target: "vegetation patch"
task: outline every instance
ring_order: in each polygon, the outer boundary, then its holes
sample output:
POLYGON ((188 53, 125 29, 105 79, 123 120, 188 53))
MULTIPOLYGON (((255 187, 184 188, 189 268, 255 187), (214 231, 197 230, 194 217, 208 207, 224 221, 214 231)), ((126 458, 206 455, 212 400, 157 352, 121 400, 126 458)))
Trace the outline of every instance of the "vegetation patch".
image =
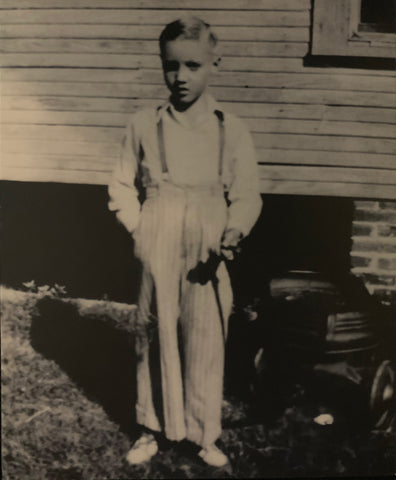
POLYGON ((223 406, 224 429, 219 444, 230 458, 231 468, 220 470, 209 469, 197 459, 190 445, 163 442, 160 453, 148 464, 132 468, 125 461, 125 455, 137 433, 134 417, 134 378, 135 360, 133 350, 134 306, 103 301, 73 300, 63 297, 66 293, 59 289, 30 292, 3 289, 1 293, 2 325, 2 432, 3 478, 7 480, 72 480, 162 478, 257 478, 355 475, 361 478, 393 474, 396 470, 396 430, 393 423, 386 432, 372 432, 357 428, 349 428, 336 418, 333 425, 320 426, 313 422, 313 406, 297 395, 280 416, 269 421, 257 416, 260 406, 253 412, 249 401, 227 394, 223 406))

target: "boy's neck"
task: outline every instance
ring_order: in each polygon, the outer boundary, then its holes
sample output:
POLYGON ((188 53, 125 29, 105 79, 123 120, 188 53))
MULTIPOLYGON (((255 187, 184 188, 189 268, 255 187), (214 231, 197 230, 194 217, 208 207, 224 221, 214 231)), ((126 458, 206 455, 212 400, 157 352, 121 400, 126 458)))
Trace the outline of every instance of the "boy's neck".
POLYGON ((207 95, 203 94, 190 104, 179 104, 170 99, 172 105, 178 116, 182 117, 186 123, 192 126, 200 122, 200 119, 207 115, 207 101, 206 96, 207 95))

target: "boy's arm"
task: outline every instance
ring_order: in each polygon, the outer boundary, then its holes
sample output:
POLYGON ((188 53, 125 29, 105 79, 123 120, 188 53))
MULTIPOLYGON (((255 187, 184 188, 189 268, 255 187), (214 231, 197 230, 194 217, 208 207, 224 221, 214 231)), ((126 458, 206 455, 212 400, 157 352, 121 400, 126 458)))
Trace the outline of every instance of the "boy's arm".
POLYGON ((110 210, 114 211, 120 223, 124 225, 128 232, 132 233, 136 227, 139 219, 141 206, 138 197, 138 193, 135 186, 135 180, 137 169, 137 152, 135 143, 136 142, 132 118, 127 126, 123 139, 121 154, 114 170, 108 187, 109 199, 108 205, 110 210))
POLYGON ((233 166, 233 179, 230 186, 228 198, 230 202, 229 209, 229 214, 227 226, 223 241, 223 245, 228 243, 232 246, 243 237, 247 236, 258 219, 261 209, 262 203, 259 186, 259 175, 253 142, 249 131, 241 124, 241 132, 237 141, 235 150, 233 155, 234 159, 233 166))

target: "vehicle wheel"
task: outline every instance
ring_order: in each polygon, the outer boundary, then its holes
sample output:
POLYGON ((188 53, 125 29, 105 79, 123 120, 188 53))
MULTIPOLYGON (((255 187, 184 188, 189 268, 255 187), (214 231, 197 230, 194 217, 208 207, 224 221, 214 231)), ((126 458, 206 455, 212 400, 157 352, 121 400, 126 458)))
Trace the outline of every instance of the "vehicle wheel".
POLYGON ((395 383, 395 373, 390 360, 384 360, 376 370, 372 384, 370 394, 370 409, 372 416, 375 429, 386 429, 395 413, 396 388, 395 383))

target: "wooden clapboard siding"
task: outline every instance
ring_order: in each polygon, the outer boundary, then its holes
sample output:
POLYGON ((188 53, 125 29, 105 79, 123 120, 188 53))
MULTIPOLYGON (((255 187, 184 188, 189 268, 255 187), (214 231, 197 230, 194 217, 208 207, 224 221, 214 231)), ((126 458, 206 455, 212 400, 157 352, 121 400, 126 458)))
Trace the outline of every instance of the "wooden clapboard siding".
MULTIPOLYGON (((85 110, 81 111, 81 99, 76 98, 73 104, 73 97, 65 97, 62 106, 56 97, 9 97, 3 97, 3 115, 2 120, 10 124, 44 124, 79 125, 124 126, 127 120, 127 116, 137 109, 157 104, 156 100, 127 101, 116 99, 88 98, 83 106, 85 110), (63 105, 65 110, 60 109, 63 105)), ((368 123, 378 128, 382 125, 390 125, 394 128, 396 112, 392 109, 386 108, 335 106, 328 105, 272 104, 266 104, 265 109, 259 104, 252 103, 246 104, 222 102, 226 108, 241 117, 255 119, 264 118, 276 120, 289 119, 299 119, 329 121, 339 121, 356 122, 364 128, 368 123)), ((255 128, 254 122, 251 128, 255 128)))
POLYGON ((43 125, 25 125, 22 133, 19 125, 6 125, 2 124, 0 130, 4 136, 8 138, 33 139, 39 140, 48 138, 49 135, 52 140, 63 140, 97 142, 98 138, 103 142, 119 142, 122 140, 123 128, 113 127, 70 126, 50 125, 52 126, 43 125))
MULTIPOLYGON (((67 40, 61 39, 18 40, 12 39, 4 39, 0 47, 0 51, 7 53, 23 52, 34 53, 72 53, 78 51, 88 53, 95 53, 134 54, 143 55, 152 54, 156 55, 158 51, 158 42, 155 40, 110 40, 106 41, 85 39, 86 40, 74 39, 67 40)), ((268 57, 287 57, 292 58, 306 53, 308 46, 308 42, 255 42, 249 41, 243 42, 227 41, 222 44, 221 52, 223 55, 244 56, 248 55, 251 56, 259 57, 264 55, 268 57)))
MULTIPOLYGON (((395 155, 396 149, 396 140, 384 139, 373 139, 360 137, 358 141, 354 138, 335 136, 323 136, 322 138, 311 135, 306 135, 284 134, 275 135, 271 133, 252 134, 258 148, 282 149, 287 156, 287 150, 317 150, 321 149, 330 152, 335 151, 363 153, 367 152, 379 154, 395 155)), ((55 153, 72 152, 77 155, 94 153, 99 155, 107 152, 111 150, 113 153, 118 151, 118 143, 102 143, 102 139, 92 142, 86 141, 82 142, 77 139, 66 142, 48 137, 43 140, 26 138, 22 131, 20 138, 9 137, 6 142, 2 142, 1 148, 5 151, 20 153, 55 153), (61 151, 58 149, 66 149, 61 151)), ((373 167, 377 166, 374 162, 373 167)))
MULTIPOLYGON (((337 104, 340 100, 349 105, 356 105, 390 107, 396 107, 396 97, 394 93, 378 93, 372 96, 360 91, 346 91, 340 92, 336 90, 315 90, 292 88, 285 89, 281 88, 212 87, 211 91, 221 101, 238 101, 243 98, 244 102, 248 102, 316 104, 337 104)), ((118 84, 116 89, 113 83, 61 82, 57 83, 51 82, 9 82, 2 85, 3 95, 34 96, 48 95, 57 96, 69 96, 117 98, 144 98, 161 99, 167 96, 166 86, 159 84, 118 84)))
POLYGON ((108 112, 113 112, 120 111, 133 113, 138 108, 150 107, 158 104, 158 100, 148 99, 120 99, 71 97, 53 97, 49 96, 35 97, 24 96, 20 97, 16 96, 3 96, 2 101, 2 107, 6 110, 37 110, 44 109, 48 111, 101 111, 103 116, 108 112))
MULTIPOLYGON (((373 84, 373 79, 369 76, 359 78, 359 85, 353 88, 354 78, 347 75, 335 77, 330 77, 322 75, 313 75, 301 73, 291 73, 285 81, 284 74, 266 72, 265 77, 262 73, 252 72, 239 73, 233 72, 222 72, 213 76, 211 84, 226 89, 230 87, 283 89, 287 88, 312 91, 313 90, 336 90, 360 92, 390 93, 394 96, 395 88, 395 79, 388 77, 382 77, 373 84)), ((31 79, 20 82, 15 78, 11 81, 7 80, 7 76, 3 74, 3 94, 8 95, 20 94, 25 95, 31 95, 33 89, 37 90, 33 94, 38 94, 40 87, 49 94, 49 87, 68 93, 65 75, 69 84, 76 88, 84 88, 90 82, 94 83, 91 89, 97 89, 106 84, 114 86, 115 76, 118 85, 128 84, 131 88, 135 85, 163 85, 162 71, 153 69, 147 69, 143 72, 136 70, 122 71, 122 75, 107 76, 99 81, 98 72, 87 69, 84 75, 84 82, 81 81, 81 73, 69 69, 69 73, 55 69, 52 73, 52 79, 44 78, 31 79)))
MULTIPOLYGON (((254 134, 261 133, 282 133, 286 134, 291 131, 297 134, 315 134, 319 136, 321 141, 322 135, 331 135, 347 137, 348 141, 352 137, 362 137, 368 140, 372 136, 374 142, 378 144, 378 139, 385 147, 386 143, 381 141, 384 139, 395 139, 395 130, 393 125, 384 124, 380 125, 366 124, 361 124, 357 122, 340 122, 336 121, 332 122, 323 121, 272 119, 267 119, 247 118, 246 123, 250 125, 250 129, 254 134)), ((47 138, 49 134, 53 138, 68 138, 75 140, 80 138, 94 141, 98 138, 114 141, 121 141, 123 130, 116 127, 110 128, 95 126, 32 125, 30 124, 25 125, 22 131, 19 124, 2 125, 1 130, 4 136, 9 137, 36 138, 47 138)), ((361 148, 359 139, 356 147, 361 148)), ((356 143, 356 139, 351 141, 356 143)))
POLYGON ((178 16, 182 10, 201 16, 213 25, 221 41, 218 48, 223 58, 218 72, 212 79, 210 90, 229 110, 244 118, 252 132, 258 155, 262 192, 388 198, 396 198, 396 73, 389 70, 305 67, 304 60, 310 49, 311 0, 111 0, 2 0, 0 7, 0 47, 2 71, 1 125, 3 177, 11 180, 50 181, 102 184, 107 182, 118 155, 124 126, 129 115, 140 108, 158 105, 167 95, 162 78, 157 39, 164 24, 178 16))
POLYGON ((5 179, 12 181, 22 181, 41 182, 59 182, 66 183, 89 184, 105 185, 108 181, 109 177, 108 171, 103 172, 96 169, 95 171, 83 169, 70 169, 42 168, 39 166, 34 168, 28 167, 24 167, 20 168, 11 166, 7 165, 2 167, 2 174, 5 179))
MULTIPOLYGON (((358 139, 352 137, 332 136, 324 135, 320 136, 308 135, 284 134, 277 135, 270 133, 266 134, 253 134, 253 137, 258 147, 267 148, 293 149, 304 150, 313 150, 332 151, 351 152, 389 154, 395 155, 396 140, 384 139, 376 139, 359 137, 358 139)), ((374 162, 373 167, 376 167, 374 162)))
POLYGON ((6 142, 2 142, 1 149, 5 159, 8 158, 8 154, 18 153, 27 154, 32 153, 49 155, 54 154, 58 155, 66 152, 69 154, 85 156, 83 155, 111 156, 118 151, 118 144, 114 143, 81 141, 71 141, 55 140, 51 138, 38 140, 32 139, 25 139, 23 140, 11 138, 6 142))
POLYGON ((358 198, 361 197, 366 198, 391 199, 395 198, 395 185, 382 185, 380 186, 373 175, 373 183, 364 183, 363 187, 361 181, 353 183, 318 181, 298 181, 287 179, 261 179, 260 185, 263 192, 273 194, 315 195, 322 196, 337 196, 358 198))
MULTIPOLYGON (((142 39, 153 40, 157 39, 161 31, 161 26, 117 25, 74 25, 70 24, 56 25, 46 25, 45 29, 40 25, 4 24, 1 28, 1 33, 4 38, 71 38, 134 39, 142 39)), ((228 27, 217 26, 216 31, 223 41, 229 41, 233 40, 240 41, 308 41, 309 37, 309 31, 304 27, 299 28, 297 27, 291 29, 275 27, 263 27, 261 26, 248 28, 241 26, 235 26, 231 29, 228 27)))
MULTIPOLYGON (((241 0, 227 0, 226 4, 223 0, 174 0, 166 2, 162 0, 111 0, 111 5, 108 0, 69 0, 65 3, 64 0, 17 0, 2 0, 0 8, 11 9, 25 8, 34 9, 56 9, 73 8, 77 9, 94 8, 98 9, 107 8, 115 9, 130 8, 132 9, 147 8, 157 9, 166 6, 167 9, 186 10, 199 8, 207 10, 213 9, 222 10, 241 10, 241 0)), ((309 7, 310 0, 243 0, 243 8, 246 10, 286 10, 292 11, 307 10, 309 7)))
MULTIPOLYGON (((338 106, 279 104, 266 104, 264 110, 262 104, 255 103, 243 104, 235 102, 231 103, 223 102, 227 109, 243 117, 250 116, 254 117, 287 118, 306 118, 335 120, 339 118, 343 120, 358 121, 363 117, 362 125, 369 122, 378 123, 393 123, 394 109, 379 108, 377 113, 375 108, 340 107, 338 106)), ((158 105, 158 100, 152 99, 120 99, 61 96, 63 97, 49 96, 32 97, 26 96, 2 96, 2 106, 7 116, 7 110, 17 111, 22 110, 45 110, 49 112, 70 111, 85 112, 83 111, 102 112, 101 122, 111 122, 104 117, 106 112, 134 112, 136 109, 158 105)))
MULTIPOLYGON (((154 15, 152 10, 136 9, 126 9, 86 10, 80 9, 77 16, 75 9, 43 9, 37 10, 26 9, 2 10, 2 24, 76 24, 113 25, 163 25, 175 20, 175 10, 158 9, 154 15)), ((306 11, 252 11, 240 10, 236 15, 234 11, 220 10, 209 10, 191 9, 190 13, 196 16, 203 17, 214 26, 222 25, 255 26, 263 27, 280 25, 289 27, 304 26, 309 26, 310 18, 306 11)))
MULTIPOLYGON (((250 72, 220 71, 213 76, 211 84, 221 86, 263 87, 282 88, 288 87, 312 90, 329 89, 343 90, 384 92, 393 93, 395 89, 395 78, 385 76, 377 78, 375 83, 370 75, 360 75, 358 86, 353 75, 345 75, 330 76, 319 73, 313 74, 308 74, 301 72, 291 72, 286 78, 284 73, 268 72, 264 75, 257 72, 250 72)), ((114 70, 81 68, 77 69, 65 68, 53 68, 49 70, 45 68, 30 68, 26 71, 15 69, 4 68, 2 72, 3 85, 10 82, 73 82, 115 83, 119 84, 126 83, 163 84, 162 71, 157 69, 131 70, 114 70)))
POLYGON ((117 157, 112 156, 102 157, 101 156, 99 164, 97 156, 86 155, 76 158, 76 155, 52 154, 54 155, 41 154, 40 156, 14 153, 16 154, 6 154, 12 161, 13 168, 33 168, 33 170, 39 161, 40 163, 40 168, 62 170, 66 169, 77 170, 88 170, 108 172, 111 170, 113 164, 117 157))
MULTIPOLYGON (((48 54, 42 53, 38 54, 34 53, 29 54, 19 53, 7 53, 1 55, 2 63, 3 67, 36 67, 40 66, 49 67, 70 67, 77 68, 81 67, 98 68, 115 68, 124 69, 155 68, 160 69, 160 60, 158 55, 102 54, 87 54, 81 53, 73 54, 69 53, 61 54, 48 54)), ((298 59, 247 57, 230 57, 223 58, 222 65, 222 69, 226 71, 260 71, 264 72, 271 71, 280 71, 291 72, 301 69, 302 61, 298 59)))
MULTIPOLYGON (((278 149, 258 149, 261 159, 269 165, 277 164, 298 165, 309 165, 355 167, 363 167, 372 168, 373 162, 379 158, 375 154, 350 152, 343 152, 303 151, 291 151, 286 156, 284 150, 278 149)), ((43 154, 39 155, 28 153, 8 153, 3 153, 13 167, 29 167, 34 168, 39 162, 41 167, 50 168, 65 168, 66 165, 80 166, 81 169, 88 162, 93 165, 99 162, 102 164, 113 164, 117 156, 117 151, 112 155, 98 157, 87 155, 76 157, 70 154, 43 154)), ((393 159, 392 155, 381 155, 381 163, 376 163, 376 169, 392 169, 393 159)))

